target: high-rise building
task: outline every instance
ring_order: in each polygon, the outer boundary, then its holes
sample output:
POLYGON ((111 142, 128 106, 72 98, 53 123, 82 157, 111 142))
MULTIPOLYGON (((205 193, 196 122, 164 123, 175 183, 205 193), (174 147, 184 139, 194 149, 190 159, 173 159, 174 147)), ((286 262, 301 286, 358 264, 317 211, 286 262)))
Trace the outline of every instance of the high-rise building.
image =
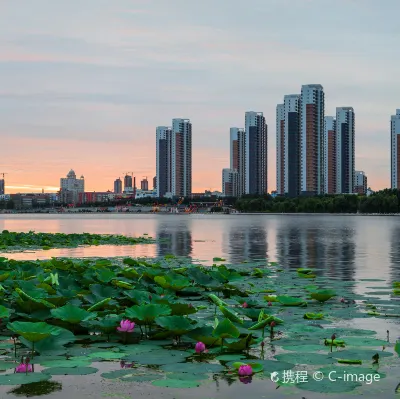
POLYGON ((244 194, 245 160, 245 129, 243 128, 232 127, 230 130, 230 169, 238 171, 238 176, 239 180, 237 190, 237 196, 244 194))
POLYGON ((396 115, 391 115, 391 189, 400 189, 400 109, 396 109, 396 115))
POLYGON ((267 153, 268 149, 267 136, 267 126, 262 112, 256 112, 250 111, 245 113, 245 139, 244 186, 244 190, 245 194, 257 194, 261 195, 267 193, 268 183, 267 166, 268 160, 267 153))
POLYGON ((224 196, 231 197, 238 197, 239 181, 239 174, 237 170, 238 169, 232 169, 226 168, 222 170, 222 192, 224 196))
POLYGON ((284 95, 284 104, 278 104, 276 110, 276 134, 277 156, 277 193, 280 195, 287 195, 294 198, 300 194, 300 105, 300 95, 296 94, 284 95))
POLYGON ((192 125, 189 119, 184 119, 178 118, 172 120, 172 172, 171 181, 172 195, 182 197, 190 196, 192 191, 192 125))
POLYGON ((66 178, 60 178, 60 198, 62 203, 74 204, 78 203, 79 197, 79 193, 84 193, 84 177, 82 176, 77 180, 75 172, 71 169, 68 174, 66 178))
POLYGON ((145 179, 141 180, 141 190, 144 191, 148 191, 149 189, 148 182, 147 178, 143 178, 145 179))
POLYGON ((117 194, 121 194, 122 192, 122 180, 119 178, 114 181, 114 193, 117 194))
POLYGON ((367 177, 364 171, 355 171, 355 182, 354 193, 356 193, 362 195, 366 195, 367 189, 367 177))
POLYGON ((324 193, 324 112, 324 92, 323 87, 319 84, 302 85, 301 91, 300 126, 300 193, 304 195, 314 195, 324 193))
POLYGON ((355 115, 353 107, 338 107, 336 110, 336 167, 336 194, 350 194, 354 192, 355 168, 355 115))
POLYGON ((156 128, 156 181, 157 197, 164 197, 168 193, 172 193, 172 128, 165 126, 160 126, 156 128))
POLYGON ((156 190, 157 188, 157 178, 155 175, 153 178, 153 190, 156 190))
POLYGON ((126 174, 124 178, 124 191, 132 191, 133 186, 132 185, 132 176, 131 176, 128 174, 126 174))
POLYGON ((5 181, 4 179, 0 179, 0 195, 4 195, 5 193, 5 181))
POLYGON ((327 194, 336 194, 336 190, 337 178, 336 170, 337 166, 336 155, 337 150, 336 145, 336 121, 335 117, 331 116, 326 116, 324 120, 324 175, 325 173, 324 182, 325 187, 324 192, 327 194))

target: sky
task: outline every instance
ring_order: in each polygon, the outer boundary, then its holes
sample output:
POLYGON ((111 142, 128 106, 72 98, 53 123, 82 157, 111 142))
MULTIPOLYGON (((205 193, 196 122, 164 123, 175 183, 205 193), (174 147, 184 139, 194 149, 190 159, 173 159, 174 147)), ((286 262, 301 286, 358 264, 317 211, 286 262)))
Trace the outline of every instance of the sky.
POLYGON ((6 172, 6 191, 14 192, 57 191, 60 180, 72 167, 78 176, 84 175, 86 191, 113 190, 113 181, 127 172, 133 172, 139 182, 146 175, 151 185, 155 170, 155 128, 160 125, 170 125, 173 118, 190 118, 193 126, 193 191, 221 190, 221 169, 229 166, 229 127, 244 127, 245 111, 264 112, 268 126, 268 191, 276 188, 275 110, 285 94, 299 93, 303 84, 317 83, 323 85, 325 92, 325 115, 334 115, 337 106, 353 106, 356 114, 356 169, 367 172, 369 186, 378 189, 390 186, 390 118, 400 106, 399 50, 400 32, 398 22, 400 3, 394 0, 200 0, 1 0, 0 6, 0 172, 6 172))

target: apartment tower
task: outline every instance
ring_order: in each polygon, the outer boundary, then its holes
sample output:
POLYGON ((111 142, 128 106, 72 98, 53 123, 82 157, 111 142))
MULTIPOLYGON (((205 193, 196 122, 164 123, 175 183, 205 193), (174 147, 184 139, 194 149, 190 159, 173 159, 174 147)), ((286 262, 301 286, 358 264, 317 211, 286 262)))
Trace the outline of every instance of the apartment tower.
POLYGON ((172 128, 167 126, 160 126, 156 128, 156 181, 155 183, 157 191, 157 197, 159 198, 164 197, 166 193, 171 193, 171 180, 172 158, 172 128))
POLYGON ((192 192, 192 125, 189 119, 182 119, 173 119, 172 124, 172 154, 171 183, 172 195, 182 197, 190 196, 192 192))
POLYGON ((304 195, 318 195, 323 193, 325 188, 324 185, 324 92, 323 87, 319 84, 302 85, 301 93, 300 108, 300 193, 304 195))
POLYGON ((335 117, 331 116, 326 116, 324 119, 324 175, 325 173, 324 183, 325 187, 324 192, 327 194, 336 194, 336 170, 337 166, 336 161, 336 121, 335 117))
POLYGON ((244 194, 244 190, 245 186, 244 184, 245 168, 245 129, 243 128, 232 127, 230 130, 230 168, 232 171, 236 170, 238 174, 237 195, 240 196, 244 194))
POLYGON ((391 189, 400 189, 400 109, 396 109, 396 115, 391 115, 391 189))
POLYGON ((291 95, 284 95, 284 104, 278 104, 276 110, 276 134, 277 156, 277 191, 279 195, 286 195, 294 198, 300 194, 300 95, 296 94, 291 95))
POLYGON ((267 166, 268 159, 267 158, 267 126, 262 112, 256 112, 250 111, 245 113, 245 117, 244 158, 244 194, 256 194, 261 195, 267 192, 268 185, 267 166))
POLYGON ((350 194, 354 192, 355 182, 355 115, 353 107, 338 107, 336 110, 336 186, 336 194, 350 194))

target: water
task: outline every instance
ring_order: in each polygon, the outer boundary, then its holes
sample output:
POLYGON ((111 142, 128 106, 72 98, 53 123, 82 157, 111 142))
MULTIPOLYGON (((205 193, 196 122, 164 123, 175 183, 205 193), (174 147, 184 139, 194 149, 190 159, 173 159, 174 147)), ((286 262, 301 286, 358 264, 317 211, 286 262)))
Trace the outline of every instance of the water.
POLYGON ((30 252, 2 255, 18 259, 40 259, 56 256, 90 257, 97 256, 159 256, 171 254, 193 258, 211 264, 213 257, 222 257, 231 263, 263 259, 279 262, 283 267, 319 267, 322 274, 351 279, 381 278, 389 281, 400 280, 400 219, 395 217, 311 215, 135 215, 127 214, 70 215, 0 215, 0 230, 77 233, 83 232, 117 234, 139 236, 145 233, 163 242, 151 245, 112 247, 92 247, 30 252))
MULTIPOLYGON (((278 262, 283 268, 316 267, 319 274, 358 282, 356 289, 360 294, 370 290, 372 286, 391 286, 392 281, 400 281, 400 219, 395 217, 342 216, 330 215, 142 215, 119 214, 78 215, 0 215, 0 230, 77 233, 81 232, 119 234, 139 236, 145 233, 159 240, 156 244, 114 247, 105 246, 5 254, 0 255, 16 259, 41 259, 55 256, 92 257, 137 256, 162 256, 167 254, 188 257, 211 265, 213 257, 221 257, 232 263, 264 259, 278 262), (381 282, 362 281, 364 279, 381 279, 381 282)), ((75 395, 80 398, 93 397, 127 398, 131 397, 196 398, 226 398, 239 399, 245 395, 249 398, 286 398, 291 391, 275 390, 275 384, 269 381, 253 381, 250 388, 242 384, 228 385, 225 381, 210 382, 201 388, 192 390, 167 390, 144 385, 136 385, 102 380, 99 374, 78 378, 73 376, 53 377, 55 381, 62 383, 62 390, 43 396, 49 398, 65 399, 75 395)), ((383 339, 389 324, 392 335, 400 336, 400 329, 397 319, 388 323, 381 319, 357 319, 357 328, 373 328, 383 339)), ((384 385, 364 386, 362 392, 364 397, 376 397, 381 395, 381 387, 385 387, 385 397, 393 397, 395 388, 398 382, 395 375, 382 381, 384 385)), ((0 387, 0 398, 16 398, 9 388, 0 387)), ((304 391, 303 395, 309 399, 326 397, 326 395, 304 391)), ((100 363, 101 372, 115 367, 112 363, 100 363)), ((347 398, 350 394, 328 395, 333 398, 347 398)))

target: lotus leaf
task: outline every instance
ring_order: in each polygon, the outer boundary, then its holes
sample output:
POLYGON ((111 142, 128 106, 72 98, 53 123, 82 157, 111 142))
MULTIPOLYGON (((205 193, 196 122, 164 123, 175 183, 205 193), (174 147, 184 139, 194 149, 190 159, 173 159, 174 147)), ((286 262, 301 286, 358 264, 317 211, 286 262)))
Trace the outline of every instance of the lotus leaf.
POLYGON ((152 324, 157 317, 169 315, 171 313, 171 309, 168 305, 156 304, 148 304, 146 305, 138 306, 134 306, 127 308, 125 313, 128 318, 133 320, 139 324, 152 324))
POLYGON ((155 322, 160 326, 168 330, 171 334, 176 336, 180 336, 186 333, 191 330, 195 327, 190 319, 180 316, 167 316, 163 317, 158 317, 155 322))
POLYGON ((0 306, 0 319, 6 319, 10 317, 10 310, 7 308, 1 305, 0 306))
POLYGON ((45 369, 45 373, 52 375, 87 375, 96 373, 99 369, 92 367, 52 367, 54 368, 49 368, 45 369))
MULTIPOLYGON (((58 327, 60 333, 56 335, 51 335, 45 338, 40 341, 35 343, 35 351, 41 354, 48 352, 55 351, 63 351, 62 346, 75 341, 76 338, 73 333, 68 330, 58 327)), ((30 341, 29 341, 22 337, 20 337, 20 341, 29 348, 30 341)))
POLYGON ((239 318, 238 314, 226 307, 221 305, 219 308, 223 315, 228 319, 233 322, 240 323, 238 324, 243 324, 243 320, 239 318))
POLYGON ((87 311, 86 310, 70 304, 63 306, 63 307, 51 310, 52 315, 56 318, 67 322, 73 324, 78 324, 82 322, 82 321, 86 321, 95 318, 97 315, 94 313, 87 311))
POLYGON ((278 360, 299 365, 303 364, 306 365, 320 365, 331 364, 335 361, 326 355, 322 354, 314 353, 284 353, 286 354, 275 355, 275 358, 278 360))
POLYGON ((197 309, 193 306, 189 304, 177 303, 170 303, 168 304, 171 309, 171 315, 176 315, 180 316, 193 314, 197 312, 197 309))
POLYGON ((330 299, 336 295, 336 292, 332 290, 319 290, 321 291, 316 291, 311 293, 310 296, 320 302, 324 302, 330 299))
POLYGON ((208 296, 211 301, 218 306, 227 306, 227 304, 215 295, 213 294, 209 294, 208 296))
POLYGON ((321 313, 308 313, 304 314, 304 319, 315 320, 319 320, 324 318, 324 315, 321 313))
POLYGON ((15 322, 7 324, 7 328, 15 333, 20 335, 24 338, 30 342, 35 343, 51 336, 51 335, 55 336, 61 334, 61 329, 43 322, 39 322, 35 323, 31 322, 23 322, 15 321, 15 322))
POLYGON ((307 303, 303 300, 302 299, 288 296, 277 296, 277 298, 276 298, 278 302, 285 306, 307 306, 307 303))
POLYGON ((25 373, 3 374, 0 375, 0 385, 15 385, 28 384, 40 382, 49 380, 51 377, 51 375, 44 373, 32 373, 34 372, 26 374, 25 373))
POLYGON ((214 329, 213 334, 216 337, 224 339, 227 338, 238 338, 240 334, 239 330, 238 330, 232 322, 228 319, 224 319, 223 321, 219 322, 217 327, 214 329))
POLYGON ((200 382, 198 381, 189 380, 173 379, 165 379, 161 380, 157 380, 152 383, 152 385, 159 387, 177 388, 186 389, 191 388, 195 388, 200 386, 200 382))
POLYGON ((187 279, 181 276, 177 275, 171 275, 173 276, 167 275, 163 275, 165 276, 156 276, 154 279, 155 282, 165 289, 171 289, 175 291, 179 291, 190 285, 190 281, 187 279))
POLYGON ((361 349, 357 350, 347 350, 335 352, 329 355, 332 357, 336 359, 362 360, 372 360, 372 357, 376 354, 378 354, 380 358, 385 357, 390 357, 394 355, 390 352, 382 351, 377 351, 366 349, 361 349))

